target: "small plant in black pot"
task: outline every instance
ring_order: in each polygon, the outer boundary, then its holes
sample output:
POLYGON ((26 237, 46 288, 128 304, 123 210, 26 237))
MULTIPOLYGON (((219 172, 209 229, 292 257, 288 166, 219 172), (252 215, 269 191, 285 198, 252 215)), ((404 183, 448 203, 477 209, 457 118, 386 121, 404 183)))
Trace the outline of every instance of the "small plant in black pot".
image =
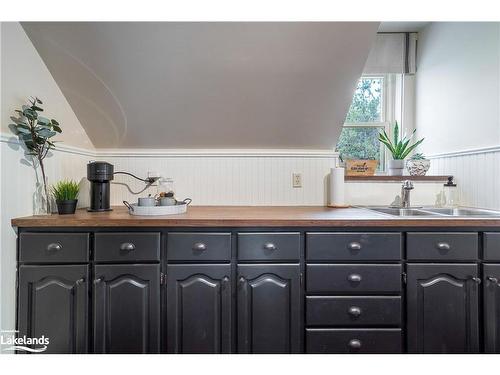
POLYGON ((77 203, 78 202, 77 198, 79 191, 79 185, 75 181, 71 180, 64 180, 66 181, 61 181, 51 187, 52 194, 56 201, 58 212, 60 214, 74 214, 76 209, 77 203))

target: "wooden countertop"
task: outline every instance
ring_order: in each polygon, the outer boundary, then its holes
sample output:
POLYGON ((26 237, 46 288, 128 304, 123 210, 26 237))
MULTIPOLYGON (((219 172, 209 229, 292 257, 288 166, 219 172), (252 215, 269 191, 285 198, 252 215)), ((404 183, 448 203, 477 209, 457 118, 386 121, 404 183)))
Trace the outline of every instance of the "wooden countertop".
POLYGON ((126 207, 113 207, 113 211, 98 213, 91 213, 82 208, 72 215, 46 215, 25 217, 12 219, 12 226, 17 227, 157 227, 290 227, 449 227, 500 227, 500 219, 476 218, 456 218, 450 217, 418 218, 412 217, 406 218, 392 217, 360 208, 347 208, 343 209, 314 206, 191 206, 185 214, 163 216, 135 216, 129 215, 126 207))

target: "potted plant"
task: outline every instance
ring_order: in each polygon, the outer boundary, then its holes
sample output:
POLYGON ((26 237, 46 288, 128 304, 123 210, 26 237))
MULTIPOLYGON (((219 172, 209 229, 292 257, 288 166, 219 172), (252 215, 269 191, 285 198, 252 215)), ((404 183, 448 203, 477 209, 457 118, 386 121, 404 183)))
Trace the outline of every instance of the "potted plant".
MULTIPOLYGON (((12 115, 11 119, 14 123, 9 125, 10 130, 17 135, 19 139, 26 147, 26 155, 32 158, 32 163, 36 173, 37 166, 41 168, 42 182, 40 185, 37 174, 37 190, 42 186, 39 199, 42 206, 41 213, 47 214, 51 213, 49 202, 49 198, 47 181, 44 164, 43 162, 51 149, 55 148, 55 143, 51 139, 57 134, 62 132, 60 125, 56 120, 43 117, 39 114, 44 110, 40 107, 43 103, 37 96, 28 100, 29 105, 23 105, 21 109, 15 110, 17 117, 12 115)), ((36 207, 35 214, 40 213, 36 207)))
POLYGON ((79 185, 75 181, 71 180, 65 180, 59 182, 51 187, 52 194, 56 201, 58 212, 60 214, 74 214, 76 209, 77 202, 78 202, 77 198, 79 191, 79 185))
POLYGON ((423 142, 424 138, 421 139, 410 145, 411 140, 416 131, 415 129, 408 138, 406 135, 401 138, 399 136, 399 127, 396 121, 393 131, 393 140, 391 140, 384 129, 379 135, 379 141, 383 143, 388 148, 392 155, 392 160, 389 160, 388 165, 388 173, 392 176, 398 176, 403 174, 404 164, 404 160, 417 146, 423 142))
POLYGON ((408 171, 411 176, 424 176, 430 167, 430 160, 425 158, 425 156, 421 153, 415 153, 411 158, 406 161, 406 167, 408 171))

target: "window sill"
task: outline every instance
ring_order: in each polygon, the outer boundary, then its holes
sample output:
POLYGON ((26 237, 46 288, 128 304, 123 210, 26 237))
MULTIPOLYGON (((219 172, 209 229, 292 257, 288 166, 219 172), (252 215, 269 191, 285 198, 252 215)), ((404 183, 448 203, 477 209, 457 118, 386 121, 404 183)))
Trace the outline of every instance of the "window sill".
POLYGON ((422 176, 400 176, 378 175, 372 176, 345 176, 345 181, 348 182, 400 182, 406 180, 418 181, 437 182, 446 182, 449 176, 448 175, 434 176, 430 175, 422 176))

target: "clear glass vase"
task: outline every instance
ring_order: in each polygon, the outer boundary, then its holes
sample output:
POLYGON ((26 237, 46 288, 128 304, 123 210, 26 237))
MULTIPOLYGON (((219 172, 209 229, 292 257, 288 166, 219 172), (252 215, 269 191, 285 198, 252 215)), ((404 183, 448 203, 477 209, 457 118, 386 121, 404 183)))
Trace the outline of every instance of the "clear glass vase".
MULTIPOLYGON (((33 195, 33 215, 47 215, 51 213, 51 209, 50 198, 46 196, 44 185, 41 181, 37 181, 33 195)), ((46 178, 47 187, 48 186, 48 182, 46 178)))

